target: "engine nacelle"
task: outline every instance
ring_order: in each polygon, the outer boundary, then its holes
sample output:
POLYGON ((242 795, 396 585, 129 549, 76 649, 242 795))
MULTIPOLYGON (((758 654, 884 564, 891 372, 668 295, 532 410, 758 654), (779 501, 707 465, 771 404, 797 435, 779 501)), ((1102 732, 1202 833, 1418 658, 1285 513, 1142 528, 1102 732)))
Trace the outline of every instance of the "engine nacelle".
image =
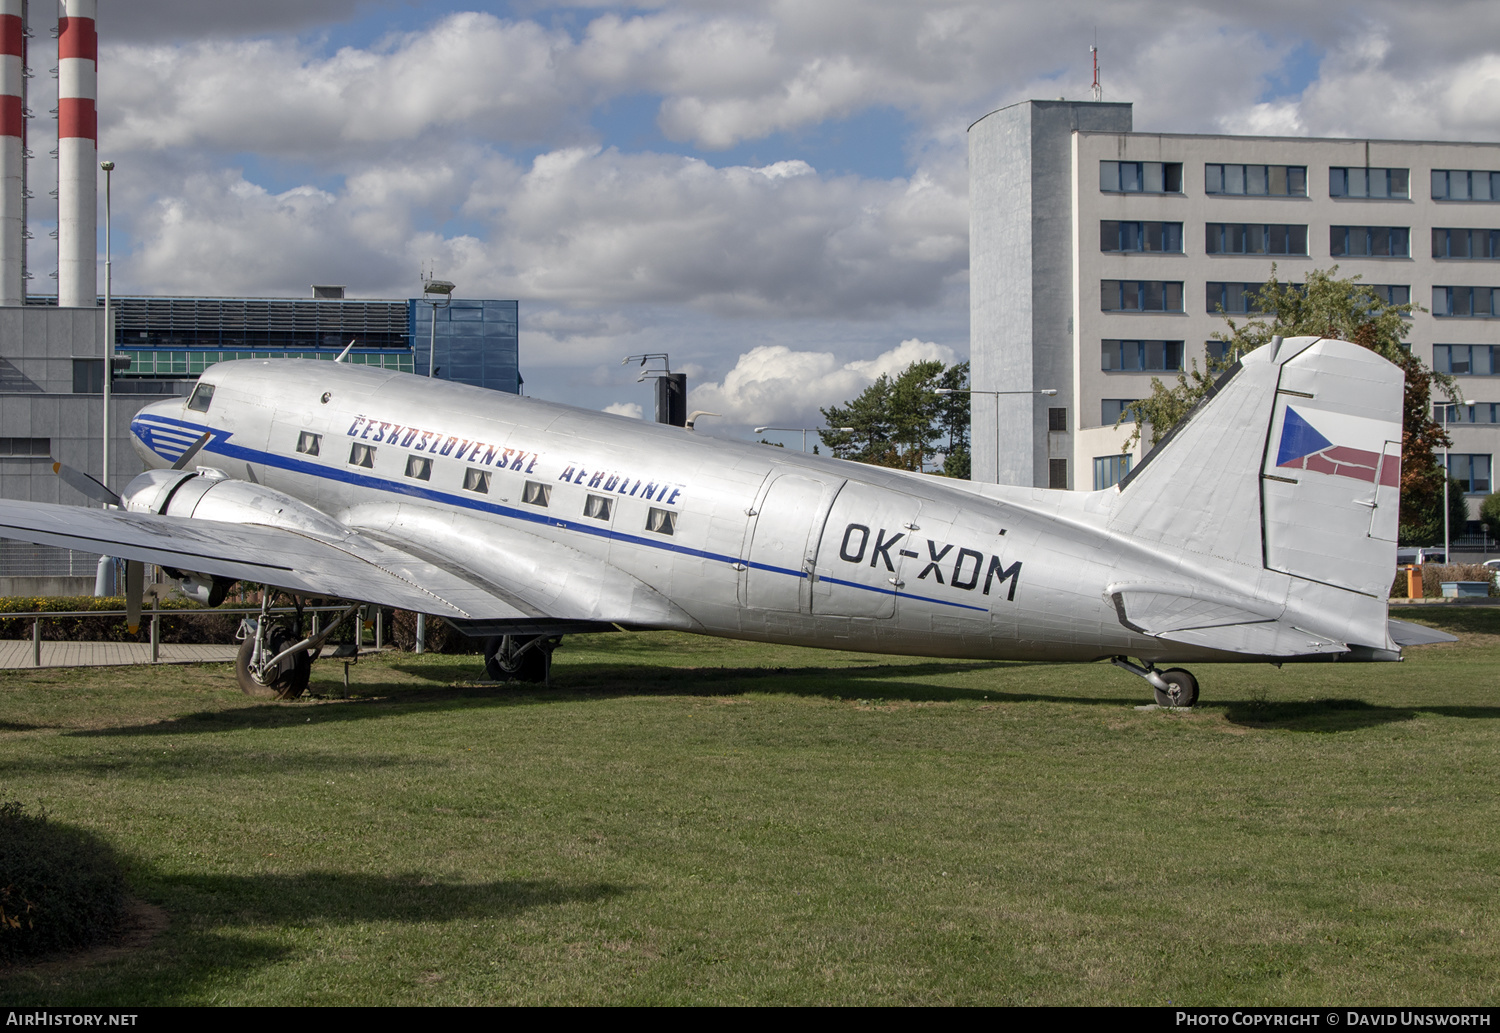
MULTIPOLYGON (((351 530, 319 510, 284 493, 250 482, 231 479, 222 471, 201 466, 196 471, 150 470, 132 480, 121 497, 128 511, 224 522, 281 527, 337 540, 348 535, 351 530)), ((211 607, 221 604, 234 581, 193 571, 168 570, 177 579, 184 596, 211 607)))
POLYGON ((194 471, 152 470, 139 475, 127 487, 122 497, 128 511, 217 521, 282 527, 323 537, 342 538, 349 534, 349 529, 321 511, 287 494, 259 484, 230 478, 220 470, 201 467, 194 471))

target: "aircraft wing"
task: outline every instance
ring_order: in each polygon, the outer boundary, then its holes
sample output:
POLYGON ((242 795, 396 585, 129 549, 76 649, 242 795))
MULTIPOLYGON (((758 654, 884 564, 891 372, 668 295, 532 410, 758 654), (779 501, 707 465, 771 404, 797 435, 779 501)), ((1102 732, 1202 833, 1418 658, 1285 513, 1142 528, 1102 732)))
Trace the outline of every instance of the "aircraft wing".
POLYGON ((312 594, 329 595, 466 621, 535 623, 540 614, 519 608, 486 585, 443 566, 419 558, 394 545, 353 533, 338 541, 275 527, 6 500, 0 500, 0 537, 108 555, 312 594))

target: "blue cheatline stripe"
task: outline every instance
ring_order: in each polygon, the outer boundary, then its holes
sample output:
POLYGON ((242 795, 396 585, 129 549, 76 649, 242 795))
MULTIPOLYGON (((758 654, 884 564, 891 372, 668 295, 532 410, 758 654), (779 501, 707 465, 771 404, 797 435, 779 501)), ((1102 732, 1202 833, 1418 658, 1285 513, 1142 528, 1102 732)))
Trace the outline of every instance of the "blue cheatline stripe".
MULTIPOLYGON (((208 431, 212 436, 201 452, 210 452, 300 474, 412 497, 456 507, 678 554, 805 579, 809 576, 805 571, 768 564, 605 528, 555 518, 539 513, 423 487, 414 483, 390 480, 344 468, 326 466, 298 458, 231 444, 232 433, 174 418, 153 415, 132 421, 132 429, 158 455, 172 459, 136 429, 152 431, 158 422, 183 427, 194 432, 193 441, 208 431)), ((878 594, 909 598, 946 606, 988 613, 987 608, 829 577, 822 577, 832 583, 878 594)))

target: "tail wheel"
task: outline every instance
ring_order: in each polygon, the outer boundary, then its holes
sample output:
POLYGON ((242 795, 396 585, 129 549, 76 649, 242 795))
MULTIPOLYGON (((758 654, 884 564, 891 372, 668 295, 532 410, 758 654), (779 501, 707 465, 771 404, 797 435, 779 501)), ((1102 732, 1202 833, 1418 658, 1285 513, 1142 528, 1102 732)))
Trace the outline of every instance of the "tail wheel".
POLYGON ((1179 667, 1160 672, 1160 678, 1168 684, 1168 691, 1154 689, 1155 698, 1158 705, 1165 708, 1193 707, 1198 699, 1199 688, 1196 678, 1189 672, 1179 667))
MULTIPOLYGON (((310 680, 311 658, 307 650, 299 651, 280 661, 275 669, 267 672, 263 680, 257 680, 250 670, 250 662, 254 649, 254 636, 247 634, 236 657, 236 677, 240 688, 246 695, 258 698, 296 699, 306 691, 310 680)), ((274 656, 297 641, 285 628, 278 624, 267 630, 264 647, 274 656)))

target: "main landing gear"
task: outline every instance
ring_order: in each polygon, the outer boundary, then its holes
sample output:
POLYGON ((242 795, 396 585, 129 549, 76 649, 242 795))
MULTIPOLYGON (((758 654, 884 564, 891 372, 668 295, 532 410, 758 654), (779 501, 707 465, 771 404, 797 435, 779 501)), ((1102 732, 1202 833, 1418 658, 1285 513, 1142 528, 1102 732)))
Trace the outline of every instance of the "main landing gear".
POLYGON ((263 585, 261 615, 243 621, 238 636, 242 641, 236 660, 236 679, 245 695, 261 698, 296 699, 308 688, 311 667, 331 635, 359 611, 360 604, 351 604, 315 636, 301 637, 302 603, 296 600, 298 614, 290 617, 271 614, 274 589, 263 585))
POLYGON ((1198 699, 1199 688, 1196 678, 1189 672, 1180 668, 1173 668, 1159 672, 1149 661, 1142 666, 1132 663, 1126 657, 1112 657, 1111 663, 1144 679, 1152 685, 1157 705, 1166 708, 1179 708, 1192 707, 1198 699))
POLYGON ((518 636, 507 635, 488 638, 485 646, 485 676, 495 682, 519 681, 550 684, 550 669, 552 653, 561 642, 561 636, 518 636))

